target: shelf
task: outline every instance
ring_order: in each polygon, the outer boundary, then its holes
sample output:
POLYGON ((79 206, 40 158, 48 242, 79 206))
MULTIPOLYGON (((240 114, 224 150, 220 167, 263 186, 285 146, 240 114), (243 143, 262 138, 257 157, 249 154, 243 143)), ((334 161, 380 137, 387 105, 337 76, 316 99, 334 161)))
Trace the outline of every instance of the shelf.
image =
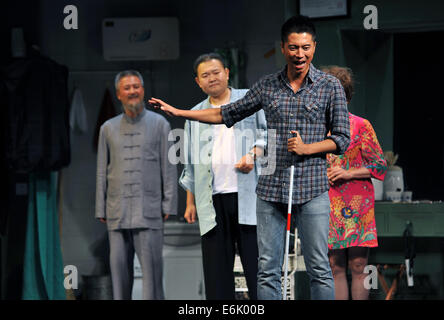
POLYGON ((375 202, 375 215, 378 237, 402 237, 407 223, 411 221, 413 229, 413 235, 416 237, 444 237, 444 203, 440 202, 432 203, 402 203, 380 202, 375 202))

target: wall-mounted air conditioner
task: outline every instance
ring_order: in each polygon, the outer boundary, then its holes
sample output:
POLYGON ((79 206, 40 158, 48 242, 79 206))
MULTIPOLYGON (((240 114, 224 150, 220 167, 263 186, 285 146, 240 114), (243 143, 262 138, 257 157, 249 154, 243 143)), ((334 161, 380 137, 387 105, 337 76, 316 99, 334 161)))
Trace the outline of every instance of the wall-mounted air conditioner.
POLYGON ((145 60, 170 60, 179 58, 179 23, 177 18, 171 17, 164 17, 160 18, 108 18, 103 20, 102 30, 103 32, 103 52, 105 60, 112 61, 145 60))

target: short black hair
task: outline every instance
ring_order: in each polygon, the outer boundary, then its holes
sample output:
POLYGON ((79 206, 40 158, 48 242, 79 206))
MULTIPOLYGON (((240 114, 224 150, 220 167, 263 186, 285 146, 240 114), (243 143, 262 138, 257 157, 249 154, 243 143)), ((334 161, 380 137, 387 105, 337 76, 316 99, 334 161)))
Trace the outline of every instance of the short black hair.
POLYGON ((213 52, 209 53, 206 53, 199 56, 195 61, 193 66, 194 74, 196 77, 197 75, 197 70, 199 65, 204 62, 215 59, 220 61, 224 69, 225 67, 226 69, 226 63, 224 59, 220 54, 213 52))
POLYGON ((307 16, 297 15, 290 18, 282 25, 281 32, 281 41, 284 43, 288 41, 288 36, 292 33, 303 33, 305 32, 311 34, 313 41, 316 41, 316 33, 315 26, 307 16))

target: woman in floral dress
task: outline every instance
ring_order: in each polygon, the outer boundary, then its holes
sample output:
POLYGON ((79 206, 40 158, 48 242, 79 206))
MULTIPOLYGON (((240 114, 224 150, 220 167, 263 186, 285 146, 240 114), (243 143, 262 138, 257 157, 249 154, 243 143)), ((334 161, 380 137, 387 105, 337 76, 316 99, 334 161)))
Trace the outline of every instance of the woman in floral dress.
MULTIPOLYGON (((351 289, 352 300, 368 300, 368 291, 364 286, 364 280, 367 275, 363 272, 368 260, 369 248, 378 246, 374 212, 374 189, 370 178, 383 180, 387 169, 387 165, 375 133, 369 121, 350 113, 350 125, 351 141, 349 147, 343 155, 338 156, 331 154, 327 154, 328 166, 327 173, 331 187, 329 191, 331 205, 329 237, 328 241, 330 262, 334 278, 336 300, 349 299, 349 291, 346 274, 347 266, 350 270, 352 276, 351 289)), ((336 66, 329 66, 322 69, 323 71, 333 75, 339 79, 345 91, 348 104, 353 96, 353 77, 350 69, 336 66)))

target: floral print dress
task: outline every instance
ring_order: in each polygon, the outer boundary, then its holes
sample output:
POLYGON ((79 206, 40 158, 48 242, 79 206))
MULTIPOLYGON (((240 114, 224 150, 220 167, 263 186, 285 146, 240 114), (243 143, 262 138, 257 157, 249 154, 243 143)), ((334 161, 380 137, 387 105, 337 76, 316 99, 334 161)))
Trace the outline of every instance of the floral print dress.
MULTIPOLYGON (((331 204, 330 221, 328 244, 329 249, 340 249, 357 246, 366 247, 376 247, 378 246, 374 212, 374 189, 370 178, 366 179, 356 179, 337 182, 330 187, 329 194, 331 204)), ((353 168, 358 168, 365 167, 370 171, 372 178, 383 180, 385 176, 387 168, 387 164, 373 128, 368 120, 361 118, 350 113, 350 127, 351 139, 349 147, 344 154, 339 156, 331 154, 327 154, 328 167, 340 166, 346 170, 353 168)))

